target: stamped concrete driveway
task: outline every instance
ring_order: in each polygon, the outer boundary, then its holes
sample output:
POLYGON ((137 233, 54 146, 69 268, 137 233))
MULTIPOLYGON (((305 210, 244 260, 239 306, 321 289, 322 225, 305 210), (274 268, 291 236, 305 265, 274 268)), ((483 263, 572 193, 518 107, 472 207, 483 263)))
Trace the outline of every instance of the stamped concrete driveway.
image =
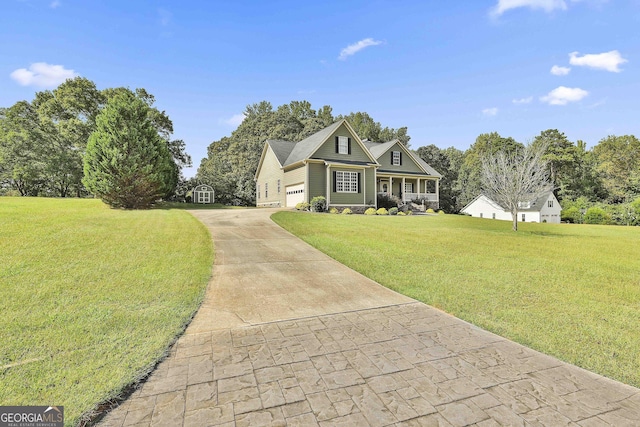
POLYGON ((210 228, 216 250, 215 265, 205 300, 187 331, 140 389, 103 419, 102 426, 316 426, 469 426, 517 425, 640 426, 640 390, 571 366, 482 330, 442 312, 391 291, 332 260, 275 225, 268 217, 275 210, 256 210, 204 210, 191 212, 210 228))

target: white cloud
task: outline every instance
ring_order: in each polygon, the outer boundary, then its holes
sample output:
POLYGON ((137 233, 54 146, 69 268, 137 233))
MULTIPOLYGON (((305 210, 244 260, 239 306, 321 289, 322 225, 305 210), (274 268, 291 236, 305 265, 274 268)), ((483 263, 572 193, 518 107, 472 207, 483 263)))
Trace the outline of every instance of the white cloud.
POLYGON ((379 45, 383 43, 382 41, 378 41, 371 38, 366 38, 348 46, 342 49, 338 58, 338 59, 342 60, 346 60, 348 57, 353 55, 359 51, 367 47, 379 45))
POLYGON ((548 13, 549 13, 557 9, 566 10, 568 6, 564 0, 498 0, 497 5, 492 9, 491 14, 494 16, 499 16, 509 10, 524 7, 532 9, 541 9, 548 13))
POLYGON ((570 58, 570 64, 577 66, 586 66, 592 68, 606 70, 612 72, 618 72, 622 71, 619 66, 629 61, 623 58, 617 50, 612 50, 612 51, 596 54, 586 54, 580 57, 578 52, 573 52, 569 54, 570 58))
POLYGON ((560 86, 553 90, 546 95, 540 98, 541 101, 549 104, 550 105, 565 105, 571 102, 576 102, 581 100, 588 95, 587 91, 580 88, 571 88, 560 86))
POLYGON ((22 68, 14 71, 9 76, 21 85, 25 86, 54 87, 64 82, 65 80, 79 76, 74 70, 65 69, 62 65, 53 65, 42 62, 30 64, 29 69, 22 68))
POLYGON ((242 113, 238 114, 236 114, 229 118, 224 120, 222 120, 222 122, 230 126, 237 127, 242 123, 246 116, 242 113))
POLYGON ((487 108, 482 110, 483 115, 491 117, 492 116, 496 116, 498 112, 498 108, 496 107, 492 107, 494 108, 487 108))
POLYGON ((61 6, 61 2, 59 0, 55 0, 50 3, 50 8, 54 8, 53 9, 57 8, 61 6))
POLYGON ((514 99, 512 100, 513 104, 519 105, 520 104, 528 104, 532 102, 533 98, 533 96, 529 96, 529 97, 517 99, 514 99))
POLYGON ((550 69, 551 74, 558 76, 564 76, 569 74, 572 68, 568 67, 564 67, 555 65, 550 69))

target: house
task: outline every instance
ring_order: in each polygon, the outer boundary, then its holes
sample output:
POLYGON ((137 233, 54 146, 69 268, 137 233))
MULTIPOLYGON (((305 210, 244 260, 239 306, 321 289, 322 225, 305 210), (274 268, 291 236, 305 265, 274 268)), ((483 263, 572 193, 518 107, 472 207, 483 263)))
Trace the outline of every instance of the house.
POLYGON ((192 203, 213 204, 214 202, 214 190, 211 186, 204 184, 200 184, 195 187, 192 191, 192 203))
MULTIPOLYGON (((560 215, 561 209, 560 204, 551 190, 549 192, 536 199, 520 203, 517 215, 520 222, 537 222, 560 223, 560 215)), ((511 212, 500 205, 485 195, 479 195, 463 208, 461 212, 475 217, 513 221, 511 212)))
POLYGON ((310 202, 315 196, 325 196, 328 207, 343 207, 360 208, 376 206, 378 192, 393 195, 404 201, 424 199, 438 205, 438 185, 441 175, 397 140, 381 143, 361 140, 349 123, 343 119, 299 142, 276 140, 266 140, 255 176, 256 186, 256 206, 294 207, 301 202, 310 202))

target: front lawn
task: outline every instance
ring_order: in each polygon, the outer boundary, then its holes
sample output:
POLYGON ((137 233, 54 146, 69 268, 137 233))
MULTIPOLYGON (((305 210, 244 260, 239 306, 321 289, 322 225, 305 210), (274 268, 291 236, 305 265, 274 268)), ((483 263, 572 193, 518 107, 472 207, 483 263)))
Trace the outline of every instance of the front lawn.
POLYGON ((640 227, 538 224, 520 223, 518 233, 511 232, 511 222, 447 215, 409 217, 313 214, 278 212, 272 216, 275 222, 340 262, 392 289, 445 311, 495 333, 584 368, 638 387, 640 381, 640 227))
POLYGON ((153 367, 198 308, 211 272, 213 250, 209 233, 201 223, 184 210, 158 209, 146 211, 128 211, 111 209, 98 200, 26 198, 0 197, 0 326, 2 341, 0 348, 0 405, 63 405, 65 409, 65 425, 74 425, 101 402, 114 398, 153 367))

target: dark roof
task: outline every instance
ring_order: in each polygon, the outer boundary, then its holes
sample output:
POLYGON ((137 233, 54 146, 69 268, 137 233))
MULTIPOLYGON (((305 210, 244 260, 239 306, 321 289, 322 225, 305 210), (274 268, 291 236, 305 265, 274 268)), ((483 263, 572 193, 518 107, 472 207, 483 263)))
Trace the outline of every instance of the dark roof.
POLYGON ((267 140, 266 142, 271 148, 280 164, 283 165, 293 149, 296 144, 295 142, 286 141, 282 140, 267 140))
POLYGON ((343 119, 316 133, 295 144, 295 145, 283 165, 284 166, 290 165, 309 158, 319 147, 345 120, 343 119))
POLYGON ((545 193, 541 196, 534 200, 530 200, 530 207, 528 208, 519 208, 518 211, 521 212, 528 212, 526 211, 533 212, 531 211, 536 212, 540 211, 543 206, 544 208, 544 205, 549 197, 551 191, 545 193))

